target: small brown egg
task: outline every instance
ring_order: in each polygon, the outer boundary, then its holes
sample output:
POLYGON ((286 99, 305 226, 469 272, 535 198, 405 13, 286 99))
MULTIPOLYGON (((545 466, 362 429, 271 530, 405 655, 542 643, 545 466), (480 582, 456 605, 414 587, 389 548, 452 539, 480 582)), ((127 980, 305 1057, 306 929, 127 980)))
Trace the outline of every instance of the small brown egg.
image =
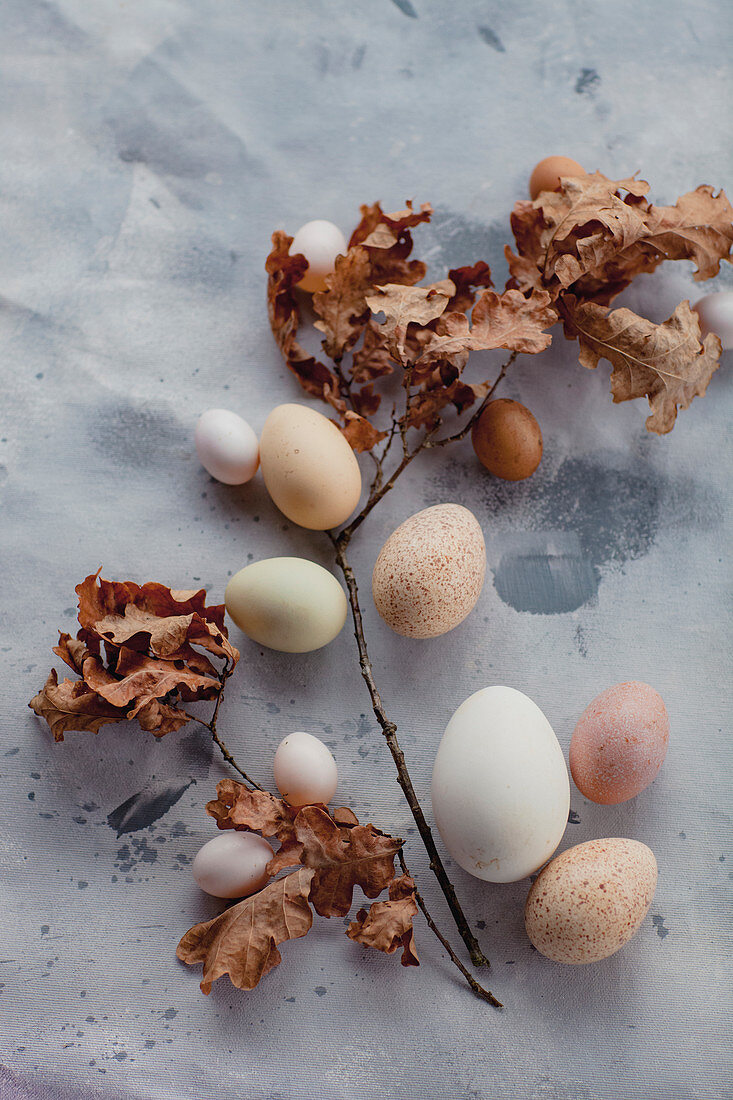
POLYGON ((555 155, 545 158, 536 165, 531 174, 529 184, 530 199, 535 200, 541 191, 553 191, 559 188, 561 177, 586 175, 585 169, 577 162, 568 157, 555 155))
POLYGON ((587 842, 566 850, 543 869, 530 889, 525 907, 525 927, 530 940, 539 952, 554 961, 569 964, 581 964, 599 961, 613 954, 632 938, 642 923, 653 898, 657 880, 657 864, 653 853, 647 846, 637 841, 621 838, 606 838, 587 842))
POLYGON ((474 450, 481 463, 495 476, 508 481, 518 481, 530 477, 538 467, 542 456, 543 446, 541 430, 533 414, 522 404, 510 399, 498 399, 488 404, 472 428, 472 442, 474 450))
POLYGON ((618 804, 636 796, 653 782, 666 756, 670 726, 665 704, 657 691, 647 684, 640 682, 623 682, 603 691, 590 703, 579 719, 571 739, 569 760, 574 782, 583 795, 596 803, 609 805, 618 804))

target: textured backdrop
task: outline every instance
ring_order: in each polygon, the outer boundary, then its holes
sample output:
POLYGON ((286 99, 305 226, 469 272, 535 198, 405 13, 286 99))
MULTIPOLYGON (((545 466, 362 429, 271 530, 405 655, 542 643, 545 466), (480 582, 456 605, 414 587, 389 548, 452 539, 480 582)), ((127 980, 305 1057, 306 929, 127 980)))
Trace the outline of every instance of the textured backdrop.
MULTIPOLYGON (((357 947, 330 921, 283 950, 284 963, 249 995, 221 980, 207 999, 173 953, 180 934, 218 908, 193 886, 189 862, 215 828, 202 809, 224 771, 204 735, 190 728, 159 742, 133 728, 112 727, 56 745, 25 704, 46 678, 57 628, 74 626, 74 583, 103 563, 106 576, 206 588, 220 600, 229 575, 254 558, 293 552, 329 564, 326 539, 284 523, 257 481, 238 490, 211 482, 192 449, 194 420, 208 406, 232 407, 259 429, 272 404, 303 398, 279 359, 266 322, 263 267, 271 230, 324 216, 349 229, 363 200, 398 209, 409 196, 437 207, 433 225, 417 231, 417 250, 438 278, 450 267, 485 257, 503 283, 509 212, 539 157, 561 151, 616 178, 640 169, 664 203, 702 182, 730 186, 731 6, 723 0, 633 2, 372 0, 358 4, 325 0, 4 0, 0 9, 2 136, 0 163, 1 512, 0 767, 0 1093, 1 1097, 265 1100, 360 1098, 716 1098, 730 1095, 729 1000, 729 756, 725 740, 730 526, 727 522, 731 358, 666 439, 645 434, 643 402, 611 406, 607 363, 587 373, 560 335, 542 357, 520 361, 502 391, 532 407, 546 436, 541 471, 525 485, 495 483, 479 469, 468 445, 418 462, 361 531, 353 550, 364 593, 381 542, 412 511, 451 500, 472 507, 486 532, 490 569, 478 608, 456 632, 425 644, 394 637, 364 599, 376 673, 428 810, 431 761, 448 716, 468 693, 497 681, 523 689, 546 711, 566 752, 575 719, 597 691, 621 679, 646 679, 665 696, 673 725, 669 756, 657 783, 618 809, 588 804, 574 788, 565 846, 601 835, 634 836, 653 847, 661 869, 657 894, 639 935, 619 955, 591 968, 562 968, 533 953, 522 928, 526 883, 490 887, 451 867, 459 892, 493 962, 490 985, 508 1007, 500 1015, 471 998, 422 922, 419 971, 357 947)), ((252 772, 269 782, 273 747, 294 727, 322 736, 339 761, 341 801, 408 838, 414 833, 360 680, 349 630, 327 649, 298 659, 262 650, 232 631, 244 654, 223 711, 222 732, 252 772)), ((685 263, 640 278, 623 300, 661 321, 681 298, 702 294, 685 263)), ((407 854, 436 915, 448 920, 417 843, 407 854)))

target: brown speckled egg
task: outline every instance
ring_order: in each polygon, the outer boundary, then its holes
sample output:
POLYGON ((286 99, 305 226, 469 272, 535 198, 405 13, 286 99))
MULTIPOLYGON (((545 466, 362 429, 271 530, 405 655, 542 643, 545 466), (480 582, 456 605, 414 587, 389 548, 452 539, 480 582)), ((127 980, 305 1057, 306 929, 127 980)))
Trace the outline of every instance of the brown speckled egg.
POLYGON ((460 624, 475 606, 483 585, 486 558, 483 534, 475 516, 467 509, 457 504, 442 504, 418 512, 399 526, 383 545, 375 564, 372 581, 373 597, 379 614, 396 633, 413 638, 430 638, 446 633, 460 624))
POLYGON ((654 855, 648 847, 637 841, 619 838, 609 838, 590 841, 565 851, 546 866, 531 887, 525 907, 525 924, 527 933, 536 950, 552 960, 568 964, 581 964, 595 962, 614 954, 636 933, 649 909, 657 883, 657 867, 654 855))
POLYGON ((516 481, 526 479, 536 471, 542 457, 543 445, 541 430, 532 412, 519 402, 502 398, 490 402, 473 426, 471 436, 473 448, 479 460, 490 473, 504 480, 516 481))
POLYGON ((536 165, 531 175, 529 183, 529 191, 531 199, 535 200, 542 191, 553 191, 559 188, 561 177, 586 175, 585 170, 578 162, 564 156, 553 155, 545 158, 536 165))
POLYGON ((574 782, 584 796, 599 804, 617 804, 634 797, 652 783, 661 767, 667 750, 669 734, 669 720, 662 697, 650 686, 641 682, 623 682, 603 691, 589 705, 580 717, 571 739, 569 761, 574 782))

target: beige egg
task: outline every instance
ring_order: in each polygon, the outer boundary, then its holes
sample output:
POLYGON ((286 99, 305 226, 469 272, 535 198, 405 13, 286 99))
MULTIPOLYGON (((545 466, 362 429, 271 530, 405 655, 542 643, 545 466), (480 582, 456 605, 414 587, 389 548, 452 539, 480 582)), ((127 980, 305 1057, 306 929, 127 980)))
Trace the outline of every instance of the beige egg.
POLYGON ((657 863, 648 846, 634 840, 618 838, 607 838, 586 842, 565 851, 544 868, 530 889, 525 908, 525 927, 530 940, 537 950, 552 960, 568 964, 584 964, 598 961, 615 953, 632 938, 642 923, 653 898, 657 880, 657 863))
POLYGON ((442 504, 418 512, 399 526, 382 547, 373 570, 372 588, 375 604, 381 617, 397 634, 417 638, 436 637, 455 628, 468 616, 478 600, 483 584, 486 560, 485 545, 480 525, 469 510, 457 504, 442 504))
POLYGON ((328 530, 345 522, 357 506, 361 492, 361 473, 354 453, 337 426, 321 413, 300 404, 282 404, 271 411, 263 427, 260 442, 260 464, 266 487, 274 503, 294 523, 312 530, 328 530))

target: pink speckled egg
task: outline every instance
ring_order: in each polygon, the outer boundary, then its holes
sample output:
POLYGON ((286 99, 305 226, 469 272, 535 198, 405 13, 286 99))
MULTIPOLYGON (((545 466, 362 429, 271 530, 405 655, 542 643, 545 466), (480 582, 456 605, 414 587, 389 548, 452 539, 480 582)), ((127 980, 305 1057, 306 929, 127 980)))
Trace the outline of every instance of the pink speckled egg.
POLYGON ((630 839, 608 838, 586 842, 565 851, 546 866, 531 887, 525 907, 525 927, 530 940, 538 951, 552 960, 568 964, 584 964, 598 961, 617 952, 638 930, 651 904, 657 881, 657 867, 654 855, 646 845, 630 839))
POLYGON ((599 804, 618 804, 634 797, 652 783, 660 769, 666 754, 669 735, 669 720, 662 697, 650 686, 641 682, 623 682, 603 691, 589 705, 580 717, 572 736, 569 755, 570 767, 574 782, 584 796, 599 804))
POLYGON ((439 636, 455 628, 466 618, 477 602, 483 585, 486 559, 484 538, 479 523, 469 510, 457 504, 441 504, 418 512, 399 526, 382 547, 374 568, 372 582, 373 597, 379 614, 397 634, 415 638, 427 638, 439 636))

